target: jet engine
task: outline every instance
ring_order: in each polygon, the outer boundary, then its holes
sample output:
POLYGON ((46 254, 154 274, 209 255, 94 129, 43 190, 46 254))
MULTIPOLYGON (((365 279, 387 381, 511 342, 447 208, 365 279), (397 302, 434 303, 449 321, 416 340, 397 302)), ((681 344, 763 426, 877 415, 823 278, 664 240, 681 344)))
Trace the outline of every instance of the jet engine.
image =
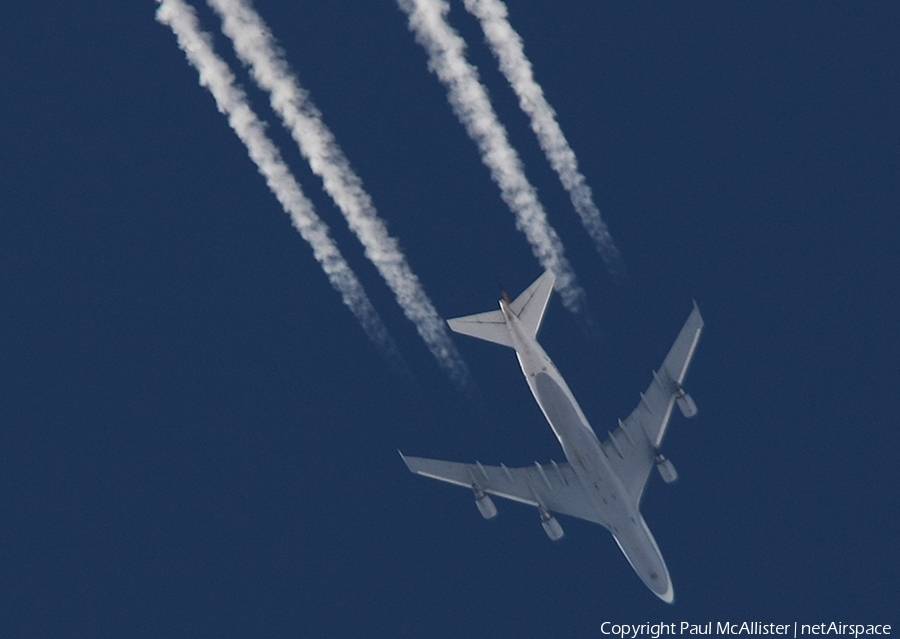
POLYGON ((690 395, 685 391, 681 385, 676 383, 676 402, 683 416, 687 418, 691 418, 697 415, 698 411, 696 404, 690 395))
POLYGON ((555 517, 550 514, 545 507, 539 505, 539 509, 542 526, 550 539, 556 542, 564 536, 564 532, 561 526, 555 517))
POLYGON ((657 468, 663 480, 668 484, 675 482, 678 478, 678 474, 672 462, 661 453, 657 452, 655 459, 657 468))
POLYGON ((490 497, 479 487, 473 485, 473 489, 475 493, 475 501, 479 511, 484 518, 489 520, 493 518, 497 515, 497 509, 490 497))

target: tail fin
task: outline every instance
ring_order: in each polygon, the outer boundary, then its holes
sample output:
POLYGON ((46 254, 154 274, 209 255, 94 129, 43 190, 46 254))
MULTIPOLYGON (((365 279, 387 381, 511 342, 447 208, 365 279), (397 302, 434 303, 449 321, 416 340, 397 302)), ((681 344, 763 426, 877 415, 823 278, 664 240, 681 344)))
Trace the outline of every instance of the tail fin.
MULTIPOLYGON (((556 279, 551 271, 546 271, 520 295, 510 303, 510 308, 519 318, 523 326, 532 336, 536 338, 556 279)), ((497 310, 451 319, 447 323, 453 331, 513 348, 513 346, 502 310, 497 310)))

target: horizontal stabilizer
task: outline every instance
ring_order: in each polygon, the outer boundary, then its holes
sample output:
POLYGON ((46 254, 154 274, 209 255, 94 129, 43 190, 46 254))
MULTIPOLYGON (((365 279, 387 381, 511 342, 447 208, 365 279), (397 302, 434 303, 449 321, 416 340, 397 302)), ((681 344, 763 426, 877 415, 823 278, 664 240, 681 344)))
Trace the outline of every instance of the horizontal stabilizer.
MULTIPOLYGON (((536 338, 556 280, 552 272, 546 271, 509 305, 510 310, 515 314, 531 337, 536 338)), ((449 327, 455 332, 467 335, 506 346, 514 347, 502 311, 496 310, 447 320, 449 327)))
POLYGON ((536 338, 540 328, 555 282, 555 277, 552 272, 548 270, 543 274, 510 304, 510 308, 518 317, 523 326, 532 338, 536 338))
POLYGON ((468 316, 451 319, 447 321, 450 328, 455 332, 510 347, 513 345, 503 314, 500 310, 496 310, 468 316))

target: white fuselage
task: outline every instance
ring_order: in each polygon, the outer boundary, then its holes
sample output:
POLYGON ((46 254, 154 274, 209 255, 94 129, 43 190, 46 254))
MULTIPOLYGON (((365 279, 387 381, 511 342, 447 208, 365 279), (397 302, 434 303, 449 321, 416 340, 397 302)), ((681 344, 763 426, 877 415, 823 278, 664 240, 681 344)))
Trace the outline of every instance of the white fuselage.
POLYGON ((520 365, 533 395, 559 441, 570 465, 592 500, 600 519, 604 521, 631 565, 647 586, 664 601, 672 602, 673 590, 666 566, 655 540, 620 479, 613 470, 598 438, 588 422, 566 383, 542 347, 526 332, 506 301, 501 299, 500 306, 505 318, 520 365))

